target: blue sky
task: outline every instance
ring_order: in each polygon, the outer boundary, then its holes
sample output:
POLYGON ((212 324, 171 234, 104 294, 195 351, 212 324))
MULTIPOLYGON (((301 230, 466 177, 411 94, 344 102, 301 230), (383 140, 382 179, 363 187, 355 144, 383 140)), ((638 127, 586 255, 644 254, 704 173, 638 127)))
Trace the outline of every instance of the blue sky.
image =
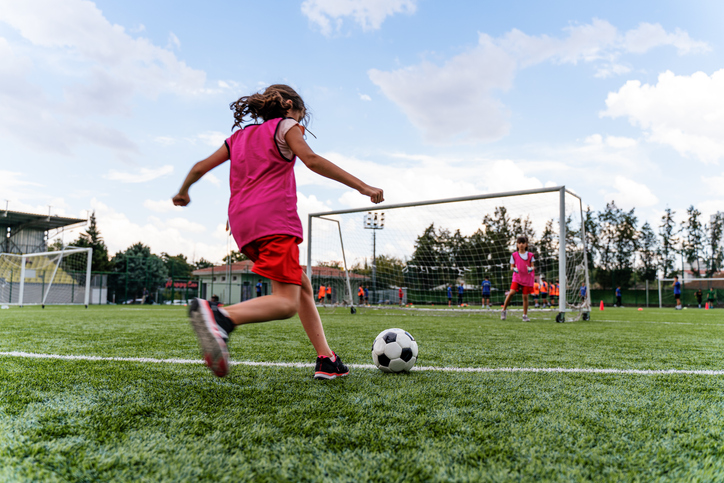
MULTIPOLYGON (((227 104, 273 83, 288 83, 298 90, 313 113, 311 148, 361 178, 385 190, 387 202, 397 203, 566 184, 596 211, 612 200, 656 225, 667 205, 681 214, 692 203, 706 215, 724 209, 724 70, 723 5, 719 2, 614 1, 608 2, 448 2, 425 0, 350 0, 169 2, 52 0, 0 1, 0 203, 16 210, 84 217, 93 209, 111 253, 142 240, 154 250, 220 261, 229 247, 225 232, 228 167, 222 166, 191 189, 192 205, 182 210, 169 203, 192 164, 213 152, 230 133, 233 118, 227 104)), ((299 210, 304 222, 307 213, 369 205, 363 196, 313 174, 297 163, 299 210)))

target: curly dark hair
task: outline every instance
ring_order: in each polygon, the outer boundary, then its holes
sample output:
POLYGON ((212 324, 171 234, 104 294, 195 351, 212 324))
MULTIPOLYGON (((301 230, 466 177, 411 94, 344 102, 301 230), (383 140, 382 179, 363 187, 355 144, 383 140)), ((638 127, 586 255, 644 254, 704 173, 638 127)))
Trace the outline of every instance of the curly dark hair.
POLYGON ((230 108, 234 113, 235 122, 232 128, 232 132, 236 127, 241 128, 246 121, 247 116, 252 120, 256 122, 260 119, 266 121, 277 118, 283 118, 289 109, 300 110, 304 113, 300 124, 306 127, 309 121, 309 115, 306 109, 304 102, 297 92, 288 85, 280 84, 275 84, 266 88, 263 93, 256 93, 249 96, 243 96, 236 101, 230 104, 230 108))

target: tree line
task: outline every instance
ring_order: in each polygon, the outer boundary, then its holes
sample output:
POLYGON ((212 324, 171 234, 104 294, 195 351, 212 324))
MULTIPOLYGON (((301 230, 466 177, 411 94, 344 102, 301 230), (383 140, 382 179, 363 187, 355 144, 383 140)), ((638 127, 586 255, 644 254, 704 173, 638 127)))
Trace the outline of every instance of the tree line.
MULTIPOLYGON (((618 287, 627 288, 656 280, 658 276, 671 277, 682 274, 677 267, 681 259, 691 266, 695 276, 711 276, 722 270, 724 258, 723 236, 724 215, 718 212, 708 224, 703 220, 701 212, 691 205, 686 211, 686 219, 677 225, 674 219, 675 211, 667 208, 658 225, 653 228, 649 222, 640 223, 635 209, 623 210, 612 201, 601 211, 586 210, 582 229, 570 216, 567 220, 565 248, 569 260, 583 258, 581 239, 585 230, 587 264, 591 283, 605 289, 618 287)), ((537 234, 529 217, 511 216, 506 207, 498 206, 492 214, 483 215, 480 227, 469 236, 430 224, 416 239, 411 257, 401 258, 383 254, 376 256, 376 274, 378 285, 415 287, 430 290, 461 281, 478 286, 486 275, 493 283, 504 284, 509 280, 509 257, 516 248, 515 241, 520 234, 528 237, 530 250, 535 253, 537 272, 552 283, 558 276, 560 239, 558 221, 550 219, 537 234)), ((371 277, 372 268, 365 262, 352 267, 351 271, 371 277)))

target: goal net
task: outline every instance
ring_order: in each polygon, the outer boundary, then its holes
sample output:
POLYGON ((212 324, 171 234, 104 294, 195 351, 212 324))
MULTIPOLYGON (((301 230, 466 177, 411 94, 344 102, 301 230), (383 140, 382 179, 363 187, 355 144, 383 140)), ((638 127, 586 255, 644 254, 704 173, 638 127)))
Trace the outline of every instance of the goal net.
MULTIPOLYGON (((560 287, 549 289, 545 306, 542 297, 538 297, 538 308, 559 311, 559 322, 568 314, 568 321, 584 315, 587 319, 590 312, 590 296, 582 200, 564 187, 491 194, 470 197, 309 214, 307 272, 316 293, 320 285, 331 286, 344 295, 342 302, 349 305, 392 306, 438 308, 451 306, 482 310, 482 284, 487 279, 490 283, 490 305, 500 308, 511 285, 510 257, 515 250, 517 237, 524 234, 529 240, 529 250, 535 254, 536 282, 560 287), (320 267, 336 268, 337 276, 323 276, 320 267)), ((514 308, 522 305, 521 295, 513 297, 514 308)), ((530 296, 530 308, 535 309, 535 299, 530 296)))
MULTIPOLYGON (((678 299, 685 308, 687 306, 697 307, 700 305, 705 308, 708 304, 710 308, 721 307, 724 300, 724 278, 689 278, 685 279, 679 279, 681 292, 678 299)), ((657 278, 659 307, 675 307, 677 302, 677 298, 674 292, 674 284, 677 280, 673 278, 657 278)))
POLYGON ((40 305, 81 304, 87 307, 89 303, 91 274, 92 248, 81 248, 68 247, 58 251, 19 255, 7 253, 0 253, 0 304, 9 305, 40 305))

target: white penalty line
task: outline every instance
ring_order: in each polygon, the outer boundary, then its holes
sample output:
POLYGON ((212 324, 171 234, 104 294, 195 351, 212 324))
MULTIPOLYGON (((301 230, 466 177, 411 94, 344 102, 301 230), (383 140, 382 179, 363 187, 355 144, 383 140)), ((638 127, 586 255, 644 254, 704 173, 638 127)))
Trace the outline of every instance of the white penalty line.
MULTIPOLYGON (((516 373, 566 373, 599 374, 650 375, 708 375, 717 376, 724 375, 724 370, 683 370, 675 369, 653 370, 624 369, 604 368, 565 368, 503 367, 495 368, 416 366, 413 371, 424 371, 470 373, 493 373, 497 372, 516 373)), ((109 357, 74 355, 44 354, 15 351, 11 352, 0 352, 0 357, 10 357, 78 361, 99 361, 167 364, 203 364, 203 360, 109 357)), ((316 365, 309 363, 272 362, 240 361, 229 361, 230 365, 296 368, 312 368, 316 365)), ((373 364, 348 364, 352 369, 377 369, 373 364)))

